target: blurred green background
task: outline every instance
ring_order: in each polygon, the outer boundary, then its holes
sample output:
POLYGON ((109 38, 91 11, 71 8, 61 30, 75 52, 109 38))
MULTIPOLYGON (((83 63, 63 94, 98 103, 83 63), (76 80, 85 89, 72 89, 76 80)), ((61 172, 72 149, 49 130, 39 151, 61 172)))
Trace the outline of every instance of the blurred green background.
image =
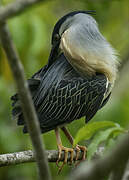
MULTIPOLYGON (((20 15, 9 20, 8 23, 13 39, 25 69, 26 77, 28 78, 39 69, 46 64, 49 54, 51 46, 51 36, 54 25, 59 18, 68 12, 76 10, 95 10, 97 14, 93 16, 99 24, 100 31, 117 50, 119 54, 119 58, 122 65, 116 85, 110 102, 94 117, 92 121, 107 120, 115 121, 123 127, 127 128, 129 124, 129 81, 128 83, 129 75, 129 37, 129 0, 79 0, 78 1, 72 0, 52 0, 54 1, 46 0, 46 1, 31 8, 20 15)), ((30 141, 29 136, 22 133, 22 128, 17 126, 15 121, 11 117, 11 105, 10 98, 16 91, 14 82, 7 61, 6 57, 1 47, 0 48, 0 154, 5 153, 9 153, 18 151, 27 150, 32 148, 30 141)), ((32 180, 37 179, 37 173, 35 163, 29 163, 13 166, 0 168, 0 180, 32 180)), ((43 135, 46 149, 56 149, 56 139, 53 131, 52 131, 43 135)), ((72 169, 68 166, 63 169, 61 175, 57 176, 57 168, 54 163, 49 165, 54 179, 64 179, 72 169)), ((79 128, 84 125, 83 118, 82 120, 74 122, 68 126, 69 129, 74 136, 79 128)), ((69 146, 69 144, 63 134, 61 133, 64 145, 69 146)), ((4 5, 5 5, 13 1, 10 0, 3 0, 4 5)))

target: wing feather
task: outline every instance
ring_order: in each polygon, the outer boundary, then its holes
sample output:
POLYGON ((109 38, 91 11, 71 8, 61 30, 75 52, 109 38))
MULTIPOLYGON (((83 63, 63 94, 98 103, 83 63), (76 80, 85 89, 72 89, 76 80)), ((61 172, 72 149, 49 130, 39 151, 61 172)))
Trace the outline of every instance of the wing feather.
MULTIPOLYGON (((59 84, 58 86, 55 86, 49 91, 48 96, 49 101, 48 103, 49 105, 45 112, 40 106, 40 112, 38 113, 42 113, 42 117, 46 117, 47 114, 47 120, 43 118, 41 119, 42 123, 42 125, 47 123, 48 127, 52 125, 53 123, 53 129, 57 124, 58 121, 58 126, 60 126, 64 124, 69 123, 74 120, 84 116, 86 116, 86 122, 90 120, 95 114, 99 109, 103 101, 105 92, 106 92, 106 85, 107 81, 105 76, 101 74, 100 74, 90 78, 86 79, 82 78, 77 78, 70 80, 62 80, 59 84)), ((40 102, 43 106, 44 105, 44 101, 40 102)))
MULTIPOLYGON (((62 126, 65 124, 69 123, 74 120, 78 119, 86 115, 86 123, 90 120, 101 107, 103 107, 110 97, 105 95, 107 92, 109 95, 107 84, 107 78, 102 74, 98 74, 91 76, 83 77, 78 74, 67 61, 64 55, 62 53, 55 62, 48 68, 47 65, 43 68, 39 70, 36 74, 34 74, 30 80, 28 80, 29 87, 31 91, 32 96, 40 124, 42 134, 43 133, 49 131, 56 128, 58 126, 62 126)), ((27 133, 27 128, 23 117, 22 110, 20 106, 20 102, 17 93, 10 99, 14 102, 12 103, 13 109, 13 116, 18 120, 17 125, 24 125, 23 132, 27 133)))

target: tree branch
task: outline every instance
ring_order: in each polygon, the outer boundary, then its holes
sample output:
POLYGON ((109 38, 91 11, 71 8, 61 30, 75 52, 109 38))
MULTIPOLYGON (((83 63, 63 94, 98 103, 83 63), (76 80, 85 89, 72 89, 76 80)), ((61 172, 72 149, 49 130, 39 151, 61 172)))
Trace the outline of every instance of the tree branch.
POLYGON ((0 7, 0 35, 2 44, 8 58, 9 64, 13 73, 14 79, 15 79, 19 94, 20 95, 21 103, 23 109, 23 113, 25 117, 25 119, 31 138, 35 153, 36 159, 38 165, 40 178, 46 180, 51 179, 47 161, 46 159, 42 141, 40 135, 40 129, 36 113, 33 104, 29 90, 27 83, 24 76, 24 71, 21 63, 15 48, 12 41, 7 27, 4 21, 8 18, 20 13, 21 12, 32 5, 42 1, 43 0, 18 0, 17 2, 11 3, 5 7, 0 7))
POLYGON ((25 79, 23 67, 21 63, 20 64, 20 60, 13 43, 11 39, 11 37, 7 27, 5 23, 1 23, 0 26, 0 36, 3 47, 7 56, 8 60, 10 66, 15 80, 20 98, 24 116, 29 132, 32 142, 35 153, 36 159, 38 166, 39 171, 40 179, 48 180, 51 179, 47 161, 46 159, 42 141, 40 134, 40 129, 39 124, 32 100, 27 83, 25 79))
POLYGON ((128 161, 126 166, 124 174, 122 180, 129 180, 129 161, 128 161))
MULTIPOLYGON (((33 151, 29 150, 28 151, 16 152, 15 153, 3 154, 0 155, 0 167, 6 166, 19 164, 24 163, 31 162, 35 162, 35 157, 33 151)), ((45 154, 49 162, 56 162, 58 159, 58 151, 56 150, 48 150, 50 151, 46 151, 45 154)), ((64 152, 62 152, 60 161, 64 161, 64 152)), ((79 160, 81 160, 83 155, 83 152, 80 152, 79 155, 79 160)), ((69 162, 71 158, 70 153, 68 153, 68 162, 69 162)), ((76 157, 76 151, 74 151, 74 161, 76 157)))
MULTIPOLYGON (((127 163, 125 161, 123 164, 119 164, 119 166, 113 169, 113 170, 110 175, 109 180, 122 180, 122 178, 125 172, 126 166, 127 163)), ((127 160, 128 162, 128 157, 127 160)))
POLYGON ((14 2, 7 5, 5 6, 7 7, 0 7, 0 22, 2 22, 8 19, 9 18, 10 18, 16 15, 21 13, 22 12, 26 9, 37 3, 45 1, 46 0, 18 0, 14 2))
POLYGON ((75 170, 70 177, 70 179, 79 180, 98 180, 103 179, 109 175, 109 173, 121 165, 126 163, 128 158, 129 158, 129 134, 128 134, 118 142, 116 146, 107 154, 99 159, 87 163, 83 163, 75 170))

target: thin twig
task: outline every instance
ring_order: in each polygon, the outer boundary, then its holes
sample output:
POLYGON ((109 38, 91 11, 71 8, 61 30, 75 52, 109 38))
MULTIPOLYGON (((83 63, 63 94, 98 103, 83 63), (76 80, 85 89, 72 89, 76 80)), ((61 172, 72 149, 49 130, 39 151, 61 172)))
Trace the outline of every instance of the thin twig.
POLYGON ((4 7, 0 7, 0 22, 7 20, 7 19, 12 17, 16 15, 21 13, 22 12, 26 9, 37 3, 45 1, 46 0, 18 0, 9 4, 4 7))
POLYGON ((51 179, 47 161, 46 159, 42 141, 40 134, 40 130, 39 123, 37 117, 32 100, 27 83, 25 79, 23 66, 22 65, 13 43, 11 39, 11 37, 7 27, 5 23, 4 23, 0 25, 0 36, 2 44, 8 59, 9 64, 13 74, 18 90, 18 92, 20 96, 21 103, 25 119, 29 132, 31 138, 35 153, 39 171, 40 179, 45 180, 51 179))
MULTIPOLYGON (((123 162, 123 165, 122 163, 118 164, 120 165, 113 169, 113 170, 110 175, 109 180, 122 180, 122 178, 124 175, 125 170, 126 168, 127 162, 123 162)), ((126 160, 128 161, 128 157, 126 160)))
MULTIPOLYGON (((3 154, 0 155, 0 167, 6 166, 19 164, 24 163, 35 162, 35 157, 33 151, 29 150, 28 151, 16 152, 15 153, 3 154)), ((58 151, 56 150, 47 150, 46 152, 46 156, 49 162, 56 162, 58 159, 58 151)), ((79 152, 79 155, 78 160, 81 160, 83 155, 83 152, 79 152)), ((64 161, 64 152, 62 151, 61 157, 60 161, 64 161)), ((70 153, 69 152, 68 155, 68 163, 71 159, 70 153)), ((73 157, 74 161, 76 157, 76 151, 74 151, 74 159, 73 157)))
POLYGON ((124 174, 122 180, 129 180, 129 161, 128 161, 126 166, 124 174))

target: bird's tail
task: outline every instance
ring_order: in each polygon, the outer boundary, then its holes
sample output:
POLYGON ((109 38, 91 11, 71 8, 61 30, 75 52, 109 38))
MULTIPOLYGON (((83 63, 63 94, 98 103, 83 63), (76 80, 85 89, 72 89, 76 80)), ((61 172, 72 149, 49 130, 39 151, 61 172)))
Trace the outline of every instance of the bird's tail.
MULTIPOLYGON (((24 125, 23 132, 26 133, 28 132, 26 126, 24 119, 22 110, 21 105, 20 99, 18 94, 17 93, 11 97, 12 105, 13 108, 12 111, 13 120, 14 118, 17 122, 17 125, 24 125)), ((35 94, 38 87, 40 83, 40 80, 36 79, 32 79, 34 78, 30 79, 26 82, 28 82, 29 88, 31 92, 32 97, 33 99, 34 94, 35 94)))

